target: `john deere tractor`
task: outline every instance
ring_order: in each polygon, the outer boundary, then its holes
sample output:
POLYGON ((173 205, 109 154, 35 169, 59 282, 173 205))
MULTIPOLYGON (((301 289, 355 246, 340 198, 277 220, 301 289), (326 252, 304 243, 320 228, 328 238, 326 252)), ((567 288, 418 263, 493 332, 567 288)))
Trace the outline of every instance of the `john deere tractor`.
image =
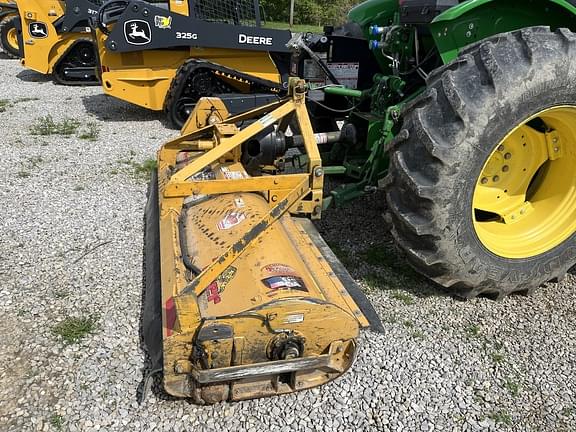
POLYGON ((99 83, 96 71, 96 55, 95 46, 90 25, 90 20, 97 12, 101 0, 65 0, 61 1, 29 0, 18 0, 18 6, 19 18, 16 24, 18 31, 18 43, 22 48, 20 52, 23 66, 44 74, 51 74, 56 82, 67 85, 93 85, 99 83))
POLYGON ((0 2, 0 52, 4 52, 9 58, 18 58, 20 55, 18 39, 18 28, 17 21, 19 20, 17 6, 15 2, 0 2))
POLYGON ((231 111, 237 112, 275 100, 278 94, 285 91, 290 56, 286 44, 290 38, 290 31, 261 28, 259 0, 171 0, 167 3, 150 4, 140 1, 113 0, 105 4, 98 13, 97 26, 97 37, 103 88, 106 94, 152 110, 165 111, 170 122, 177 128, 182 127, 200 97, 228 93, 237 95, 233 101, 229 98, 231 111))
POLYGON ((542 284, 562 278, 576 262, 576 34, 576 0, 370 0, 351 10, 347 32, 329 32, 322 36, 304 35, 292 40, 293 70, 306 80, 291 78, 286 98, 235 116, 228 113, 226 97, 200 99, 178 138, 163 145, 158 154, 158 176, 151 184, 146 220, 146 290, 144 332, 153 371, 163 371, 165 389, 172 395, 192 397, 198 404, 290 393, 325 383, 343 374, 353 363, 360 328, 382 329, 377 315, 311 224, 332 204, 340 205, 381 187, 387 198, 387 220, 398 248, 414 268, 456 296, 467 299, 480 295, 499 298, 512 293, 529 293, 542 284), (314 120, 327 127, 333 120, 341 127, 313 132, 307 105, 314 105, 314 120), (328 191, 324 177, 334 175, 346 183, 328 191))

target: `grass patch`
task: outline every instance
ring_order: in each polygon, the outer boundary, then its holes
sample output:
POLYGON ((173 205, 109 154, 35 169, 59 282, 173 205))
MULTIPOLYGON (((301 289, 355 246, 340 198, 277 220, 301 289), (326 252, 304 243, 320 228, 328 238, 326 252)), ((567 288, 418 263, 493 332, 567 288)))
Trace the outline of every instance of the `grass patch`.
POLYGON ((17 98, 15 101, 15 103, 21 103, 33 101, 37 101, 41 99, 37 97, 20 97, 22 98, 17 98))
POLYGON ((116 162, 123 167, 120 169, 115 169, 111 170, 111 174, 115 175, 122 171, 131 173, 135 178, 148 181, 152 172, 157 169, 157 163, 155 159, 147 159, 142 162, 137 162, 132 159, 135 154, 132 150, 130 153, 130 158, 126 160, 119 160, 116 162))
POLYGON ((64 424, 64 419, 61 415, 55 414, 54 414, 50 416, 49 421, 50 425, 56 429, 61 431, 64 424))
POLYGON ((154 159, 148 159, 140 163, 133 163, 132 165, 134 169, 134 174, 138 177, 148 180, 152 172, 157 169, 157 161, 154 159))
POLYGON ((24 170, 20 170, 17 174, 18 177, 21 178, 27 178, 31 176, 30 172, 24 170))
POLYGON ((497 352, 492 352, 491 355, 492 361, 495 363, 502 363, 505 359, 505 358, 504 354, 497 352))
POLYGON ((476 325, 471 325, 466 328, 466 334, 471 337, 477 337, 480 335, 481 331, 481 330, 480 326, 476 325))
POLYGON ((415 330, 411 332, 411 337, 414 339, 423 340, 425 337, 424 333, 420 330, 415 330))
POLYGON ((362 278, 363 281, 367 287, 371 290, 379 290, 383 289, 386 285, 386 281, 384 277, 376 273, 370 273, 362 278))
POLYGON ((510 379, 507 379, 505 383, 505 388, 509 391, 512 396, 518 396, 520 392, 520 385, 516 382, 510 379))
POLYGON ((340 246, 336 244, 329 244, 330 248, 332 251, 337 257, 342 264, 346 267, 350 267, 354 264, 354 260, 351 254, 340 246))
POLYGON ((310 32, 315 33, 323 33, 323 29, 322 26, 309 25, 303 24, 296 24, 290 27, 289 23, 281 22, 267 21, 263 23, 263 27, 273 29, 285 30, 289 29, 293 32, 298 33, 310 32))
POLYGON ((85 189, 84 186, 80 185, 76 185, 73 190, 76 191, 81 191, 85 189))
POLYGON ((4 112, 8 109, 7 108, 11 106, 10 100, 6 99, 0 99, 0 113, 3 112, 4 112))
POLYGON ((97 322, 97 318, 93 316, 89 316, 87 317, 68 317, 53 327, 52 331, 55 335, 60 337, 68 344, 76 343, 89 334, 95 331, 97 322))
POLYGON ((512 423, 512 419, 510 415, 507 411, 503 410, 498 410, 500 411, 493 412, 489 417, 497 423, 509 425, 513 424, 512 423))
POLYGON ((75 134, 80 124, 80 122, 74 119, 66 118, 60 121, 55 121, 50 114, 40 118, 35 124, 30 127, 30 131, 32 135, 38 135, 42 136, 55 135, 69 136, 75 134))
POLYGON ((413 322, 409 320, 406 320, 402 323, 404 327, 408 328, 412 328, 414 327, 414 323, 413 322))
POLYGON ((95 141, 98 139, 100 131, 98 124, 94 122, 89 122, 84 126, 77 137, 84 140, 95 141))
POLYGON ((414 299, 410 294, 400 291, 394 291, 390 294, 392 298, 401 302, 405 305, 413 305, 414 303, 414 299))
POLYGON ((390 253, 384 246, 380 245, 374 245, 366 249, 362 254, 366 263, 372 265, 376 266, 380 266, 384 265, 387 266, 391 266, 390 253))

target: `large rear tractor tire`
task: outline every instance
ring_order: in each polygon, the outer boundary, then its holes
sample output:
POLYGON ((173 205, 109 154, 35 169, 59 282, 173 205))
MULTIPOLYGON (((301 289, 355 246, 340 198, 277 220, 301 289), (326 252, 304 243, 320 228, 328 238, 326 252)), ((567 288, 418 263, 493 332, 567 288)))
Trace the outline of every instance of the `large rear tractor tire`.
POLYGON ((404 108, 402 129, 390 147, 390 169, 387 184, 388 215, 395 240, 413 267, 463 299, 482 295, 499 298, 514 292, 529 293, 544 282, 560 279, 576 262, 576 36, 565 28, 552 32, 548 27, 534 27, 495 36, 465 49, 456 60, 432 73, 428 79, 426 92, 404 108))
POLYGON ((0 51, 3 51, 8 57, 16 59, 21 57, 19 45, 18 40, 18 34, 17 30, 16 23, 19 19, 15 14, 14 16, 10 16, 4 19, 0 23, 0 51))

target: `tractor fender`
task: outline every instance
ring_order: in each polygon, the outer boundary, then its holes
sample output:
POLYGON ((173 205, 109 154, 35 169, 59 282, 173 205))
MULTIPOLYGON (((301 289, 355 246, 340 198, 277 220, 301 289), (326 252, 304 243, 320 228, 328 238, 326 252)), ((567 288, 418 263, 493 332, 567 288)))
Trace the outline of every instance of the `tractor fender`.
POLYGON ((576 31, 576 0, 501 0, 469 0, 447 10, 436 17, 429 26, 443 61, 447 63, 455 59, 462 48, 497 34, 535 26, 550 26, 553 30, 564 27, 576 31))

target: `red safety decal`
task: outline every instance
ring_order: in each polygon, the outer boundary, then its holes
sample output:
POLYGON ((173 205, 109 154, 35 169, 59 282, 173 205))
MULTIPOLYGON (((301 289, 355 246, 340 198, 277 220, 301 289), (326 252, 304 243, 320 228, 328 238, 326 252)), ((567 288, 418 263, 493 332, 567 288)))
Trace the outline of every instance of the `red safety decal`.
POLYGON ((245 213, 239 212, 234 211, 229 213, 216 225, 219 230, 227 230, 239 224, 246 219, 245 213))
POLYGON ((165 307, 166 330, 167 336, 171 336, 173 332, 174 327, 176 320, 176 310, 175 303, 173 297, 172 297, 167 300, 165 307))

